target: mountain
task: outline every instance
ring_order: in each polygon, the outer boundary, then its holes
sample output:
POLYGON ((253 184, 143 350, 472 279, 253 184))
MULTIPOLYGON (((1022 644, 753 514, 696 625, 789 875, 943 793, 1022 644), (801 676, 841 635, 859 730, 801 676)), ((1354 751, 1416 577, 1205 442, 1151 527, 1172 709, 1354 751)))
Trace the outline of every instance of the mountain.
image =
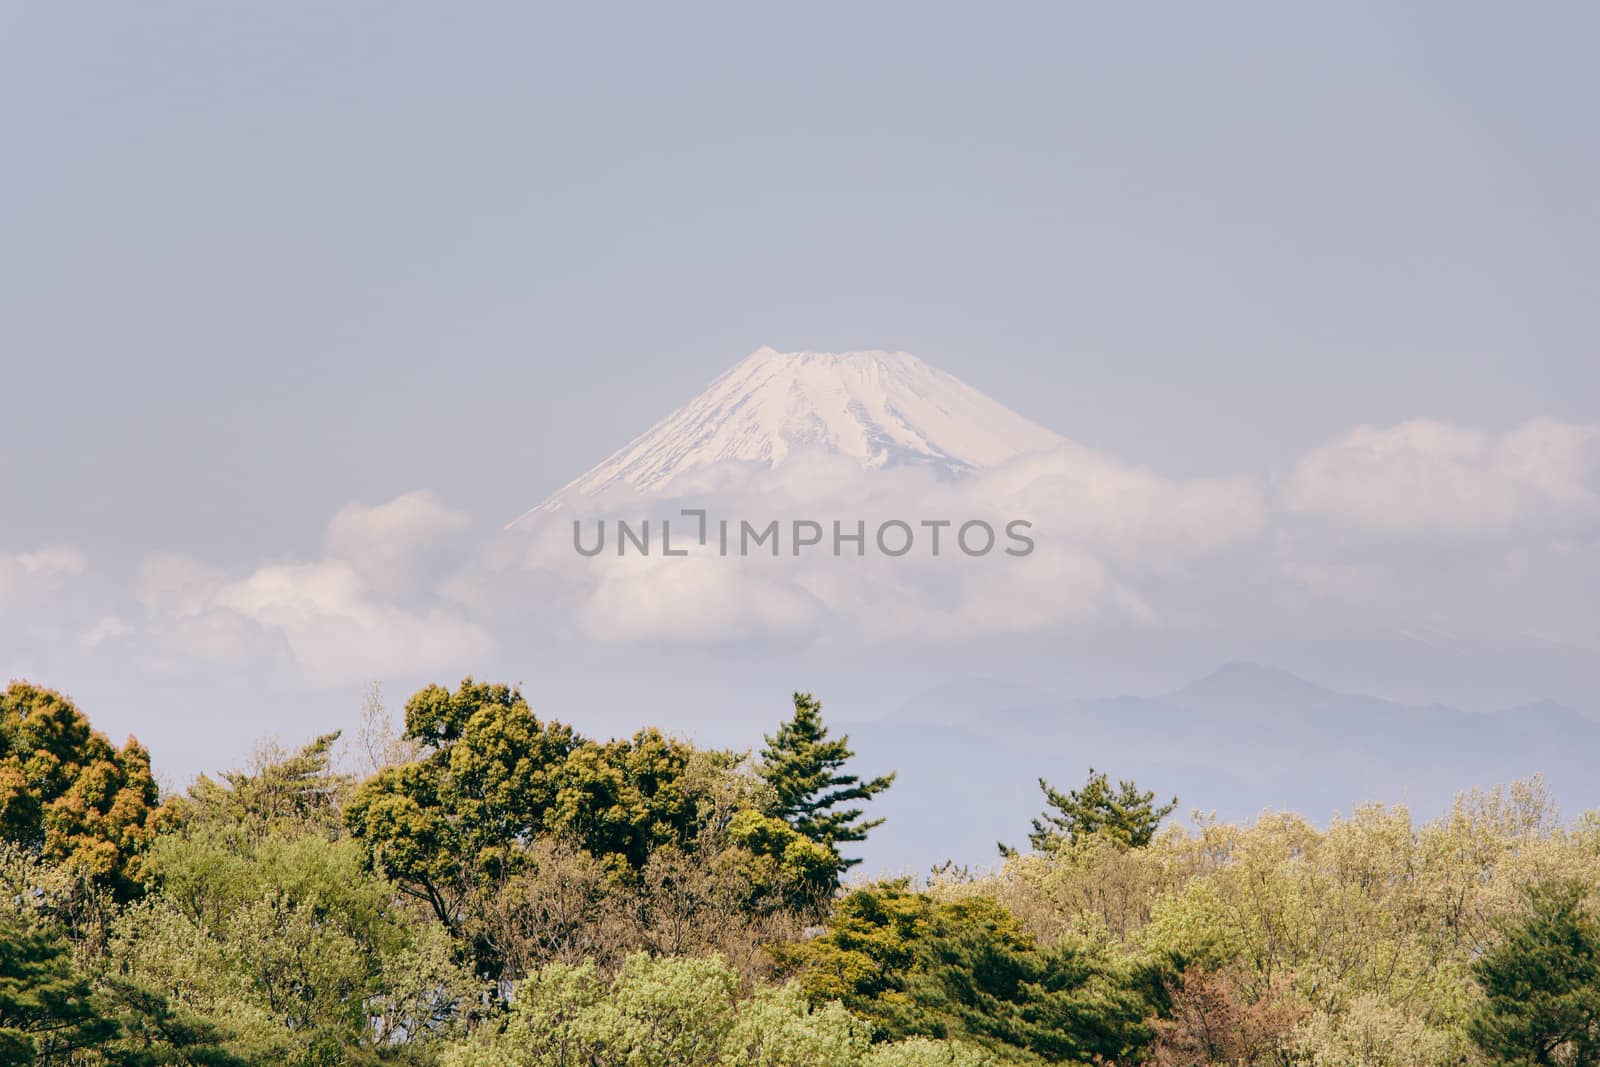
POLYGON ((851 458, 867 470, 922 464, 952 478, 1025 454, 1060 446, 1064 440, 951 376, 904 352, 779 352, 763 346, 710 384, 705 390, 598 465, 557 491, 528 515, 623 490, 647 494, 665 491, 681 476, 721 463, 736 462, 776 467, 800 450, 822 450, 851 458))
POLYGON ((890 718, 846 726, 863 772, 899 771, 896 784, 873 805, 894 827, 865 846, 868 871, 921 869, 946 858, 979 865, 995 862, 994 842, 1025 843, 1030 818, 1042 811, 1039 776, 1061 787, 1080 785, 1091 766, 1181 800, 1180 816, 1198 808, 1228 819, 1249 819, 1266 810, 1293 810, 1319 823, 1364 802, 1405 803, 1419 819, 1444 813, 1459 791, 1488 788, 1539 775, 1568 816, 1600 806, 1600 789, 1592 775, 1593 753, 1600 750, 1600 723, 1559 704, 1544 702, 1492 713, 1469 712, 1441 705, 1411 705, 1327 689, 1286 672, 1248 663, 1234 663, 1163 696, 1068 699, 968 681, 943 685, 915 696, 890 718), (955 806, 964 813, 958 821, 942 816, 955 806))

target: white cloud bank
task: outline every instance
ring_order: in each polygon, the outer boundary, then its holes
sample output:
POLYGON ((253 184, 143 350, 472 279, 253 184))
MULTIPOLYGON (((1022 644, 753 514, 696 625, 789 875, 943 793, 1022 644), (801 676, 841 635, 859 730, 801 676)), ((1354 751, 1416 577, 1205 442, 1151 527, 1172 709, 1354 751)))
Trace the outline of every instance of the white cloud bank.
POLYGON ((162 671, 180 670, 189 660, 221 665, 274 664, 290 666, 314 684, 334 684, 400 672, 464 669, 492 654, 496 645, 490 633, 436 593, 437 578, 428 572, 454 566, 443 549, 469 526, 465 516, 447 509, 430 493, 416 492, 379 506, 352 503, 333 517, 325 534, 325 555, 317 560, 265 564, 239 576, 188 557, 165 555, 147 558, 131 586, 139 610, 136 622, 118 621, 117 635, 137 638, 146 663, 162 671))
MULTIPOLYGON (((677 517, 681 508, 706 508, 710 523, 728 520, 734 545, 727 558, 718 554, 717 536, 686 558, 618 556, 614 524, 606 552, 585 560, 574 551, 571 523, 581 516, 591 542, 595 519, 567 509, 543 516, 532 530, 524 567, 581 573, 579 622, 585 634, 600 640, 731 640, 766 635, 846 643, 919 638, 947 639, 1101 623, 1148 626, 1159 618, 1140 590, 1141 578, 1182 569, 1213 552, 1260 534, 1266 517, 1259 487, 1244 478, 1176 483, 1093 451, 1074 447, 1025 457, 953 483, 916 468, 862 473, 851 464, 821 456, 803 457, 775 469, 731 465, 707 471, 697 481, 716 489, 703 494, 700 484, 676 487, 673 496, 628 508, 626 501, 609 501, 611 515, 636 523, 647 515, 673 522, 677 537, 692 536, 696 521, 677 517), (777 558, 764 546, 739 555, 741 521, 763 530, 773 519, 780 523, 777 558), (994 531, 994 548, 978 558, 963 554, 960 527, 981 521, 994 531), (794 552, 795 520, 816 522, 823 543, 794 552), (867 543, 833 552, 834 522, 848 535, 864 524, 867 543), (1033 540, 1027 556, 1006 529, 1015 519, 1029 524, 1015 531, 1033 540), (906 555, 888 556, 876 542, 881 529, 891 552, 901 549, 908 529, 913 542, 906 555)), ((969 548, 980 549, 989 538, 981 526, 971 529, 969 548)))
POLYGON ((1592 532, 1600 515, 1600 427, 1536 419, 1517 430, 1498 436, 1437 421, 1413 420, 1389 428, 1361 427, 1303 457, 1282 489, 1282 503, 1289 514, 1324 519, 1336 525, 1379 536, 1402 538, 1474 538, 1545 537, 1592 532))
POLYGON ((1592 592, 1600 586, 1600 427, 1539 418, 1499 436, 1438 421, 1413 420, 1388 428, 1361 427, 1305 456, 1280 486, 1274 505, 1275 558, 1282 578, 1323 602, 1360 610, 1430 643, 1468 636, 1480 641, 1529 641, 1600 652, 1600 611, 1592 592))
POLYGON ((1046 631, 1225 629, 1242 618, 1298 620, 1332 610, 1408 633, 1488 635, 1600 649, 1600 612, 1589 593, 1600 579, 1600 427, 1538 419, 1502 435, 1422 419, 1385 428, 1361 427, 1308 453, 1283 476, 1174 480, 1077 445, 1028 456, 953 483, 914 468, 866 473, 836 456, 795 456, 777 469, 732 465, 702 471, 666 499, 601 502, 608 516, 656 520, 651 556, 616 555, 614 538, 592 559, 573 548, 573 510, 549 512, 514 531, 474 536, 466 517, 421 491, 379 505, 351 504, 331 518, 320 557, 231 571, 185 557, 152 555, 126 583, 92 598, 63 596, 63 587, 95 581, 82 554, 68 547, 0 555, 0 612, 37 615, 73 603, 80 615, 53 628, 93 655, 126 654, 151 671, 186 671, 198 663, 294 671, 310 684, 336 684, 383 675, 480 671, 512 633, 548 641, 571 635, 596 641, 819 644, 962 639, 1046 631), (780 555, 718 556, 712 543, 682 558, 660 555, 659 520, 672 520, 675 548, 689 544, 696 529, 681 507, 705 507, 715 520, 780 521, 780 555), (955 526, 970 519, 990 522, 1002 539, 991 554, 970 559, 954 548, 955 526), (919 539, 912 553, 891 559, 871 544, 874 529, 890 518, 907 522, 919 539), (827 542, 833 520, 866 523, 866 554, 834 557, 827 542), (1028 520, 1035 550, 1023 557, 1005 555, 1004 527, 1012 519, 1028 520), (824 544, 794 557, 790 540, 795 518, 822 523, 824 544), (947 520, 940 557, 929 555, 923 520, 947 520))
POLYGON ((602 504, 613 516, 672 516, 678 506, 702 506, 729 519, 864 519, 870 532, 883 519, 984 519, 1000 530, 1012 518, 1027 518, 1037 548, 1026 558, 907 555, 838 559, 821 550, 794 560, 785 541, 782 557, 719 558, 705 551, 686 559, 617 557, 611 549, 588 561, 575 556, 568 513, 555 512, 533 527, 520 569, 562 578, 544 584, 573 596, 583 633, 600 640, 737 640, 763 636, 838 642, 963 637, 1060 629, 1227 627, 1235 619, 1287 611, 1297 623, 1327 608, 1388 628, 1499 634, 1600 648, 1600 614, 1586 592, 1600 571, 1600 427, 1537 419, 1501 435, 1424 419, 1385 428, 1361 427, 1310 452, 1281 479, 1241 477, 1176 481, 1077 445, 1034 454, 956 482, 940 482, 917 470, 860 473, 821 456, 774 468, 711 468, 651 507, 611 499, 602 504))

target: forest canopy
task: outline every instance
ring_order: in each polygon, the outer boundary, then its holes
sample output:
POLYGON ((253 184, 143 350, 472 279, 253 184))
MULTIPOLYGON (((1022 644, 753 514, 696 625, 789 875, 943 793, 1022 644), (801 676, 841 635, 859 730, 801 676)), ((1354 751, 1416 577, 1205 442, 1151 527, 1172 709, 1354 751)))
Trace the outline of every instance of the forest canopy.
POLYGON ((0 1064, 147 1065, 345 1064, 933 1067, 1040 1063, 1348 1067, 1596 1063, 1600 1052, 1600 815, 1560 821, 1537 781, 1462 795, 1448 815, 1420 824, 1405 809, 1370 805, 1320 826, 1288 812, 1236 826, 1200 816, 1174 823, 1178 799, 1092 769, 1078 787, 1052 786, 1080 755, 1040 753, 1044 811, 989 871, 942 866, 920 877, 872 880, 853 875, 849 846, 894 829, 870 811, 895 769, 858 766, 848 738, 831 732, 817 698, 799 692, 752 752, 702 748, 660 726, 605 740, 535 711, 514 687, 467 680, 414 693, 395 727, 374 703, 357 746, 330 732, 294 747, 264 744, 247 764, 163 796, 137 741, 114 746, 65 695, 21 682, 0 693, 0 1064))

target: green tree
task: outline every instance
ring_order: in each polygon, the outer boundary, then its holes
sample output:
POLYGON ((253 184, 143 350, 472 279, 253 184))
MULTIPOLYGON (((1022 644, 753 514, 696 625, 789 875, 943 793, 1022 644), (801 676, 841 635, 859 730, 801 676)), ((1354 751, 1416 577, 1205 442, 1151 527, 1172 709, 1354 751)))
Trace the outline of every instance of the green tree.
POLYGON ((897 1042, 874 1045, 862 1060, 862 1067, 998 1067, 999 1063, 989 1052, 975 1046, 926 1038, 910 1038, 897 1042))
POLYGON ((743 904, 747 911, 771 911, 776 903, 811 915, 823 911, 836 885, 838 866, 836 853, 808 838, 780 819, 747 807, 735 813, 727 826, 725 844, 717 852, 715 866, 722 871, 736 871, 748 890, 743 904))
MULTIPOLYGON (((36 1063, 68 1062, 78 1067, 155 1067, 168 1064, 201 1067, 245 1067, 224 1048, 227 1032, 177 1005, 156 990, 107 972, 103 951, 108 925, 116 914, 106 891, 85 881, 79 873, 48 864, 13 845, 0 843, 0 929, 25 932, 31 942, 70 953, 64 974, 57 958, 53 978, 48 967, 34 970, 24 983, 30 996, 49 1010, 49 1036, 36 1037, 36 1063), (85 1024, 93 1039, 88 1045, 73 1032, 85 1024), (93 990, 87 1002, 83 995, 86 982, 93 990), (74 1015, 82 1017, 78 1028, 71 1022, 74 1015)), ((14 944, 0 956, 13 961, 28 955, 14 944)), ((7 1000, 11 1014, 17 1013, 14 1000, 7 1000)), ((14 986, 5 995, 15 997, 14 986)))
POLYGON ((609 981, 589 962, 575 966, 552 963, 518 984, 503 1030, 485 1028, 441 1058, 445 1067, 583 1067, 599 1063, 619 1067, 859 1067, 868 1047, 867 1027, 836 1003, 814 1007, 795 986, 767 987, 741 999, 739 976, 718 958, 652 957, 642 953, 630 955, 609 981))
POLYGON ((879 1038, 922 1037, 959 1040, 1011 1058, 1037 1056, 1053 1062, 1123 1061, 1150 1040, 1143 1020, 1149 1010, 1143 977, 1093 946, 1069 941, 1042 951, 1013 915, 991 898, 979 896, 942 903, 912 890, 902 880, 852 892, 839 902, 822 936, 784 949, 785 959, 798 966, 801 984, 816 1003, 835 999, 873 1023, 879 1038))
POLYGON ((601 743, 586 740, 560 722, 540 722, 516 690, 466 680, 454 694, 434 685, 419 692, 406 705, 406 736, 423 746, 420 759, 384 769, 357 789, 345 815, 351 831, 366 845, 376 867, 411 895, 426 903, 442 922, 459 932, 462 907, 472 889, 515 873, 523 847, 538 835, 567 839, 604 861, 621 878, 640 869, 656 846, 687 842, 697 825, 698 807, 685 775, 697 750, 650 727, 629 738, 601 743))
POLYGON ((306 834, 233 835, 220 828, 198 828, 161 836, 149 859, 160 890, 128 909, 114 924, 108 955, 112 976, 140 987, 172 991, 177 1024, 189 1019, 227 1031, 226 1050, 247 1061, 310 1067, 347 1063, 356 1052, 401 1051, 449 1032, 469 1014, 480 990, 478 984, 455 964, 446 933, 435 924, 421 922, 397 903, 397 892, 365 867, 357 845, 306 834))
POLYGON ((685 742, 664 736, 658 729, 646 728, 628 739, 582 743, 572 750, 558 772, 559 784, 553 804, 546 811, 539 830, 574 842, 624 874, 641 869, 653 850, 665 844, 687 844, 699 822, 698 800, 686 773, 697 751, 685 742))
MULTIPOLYGON (((1036 851, 1045 852, 1056 848, 1064 840, 1075 843, 1098 835, 1129 847, 1142 848, 1151 842, 1161 822, 1177 808, 1178 798, 1174 796, 1167 804, 1156 806, 1154 791, 1141 791, 1132 781, 1122 780, 1114 790, 1106 774, 1092 769, 1083 788, 1061 793, 1041 777, 1039 783, 1049 809, 1033 821, 1029 841, 1036 851)), ((1012 851, 1002 844, 1002 855, 1012 851)))
POLYGON ((333 837, 342 831, 342 805, 352 785, 349 778, 332 768, 332 750, 341 733, 333 732, 318 737, 297 750, 288 751, 273 743, 259 746, 247 770, 223 772, 217 781, 202 774, 186 795, 170 800, 166 822, 171 825, 197 820, 215 826, 227 826, 258 835, 274 832, 314 832, 333 837))
MULTIPOLYGON (((806 692, 793 694, 794 716, 779 727, 776 736, 766 736, 757 771, 775 793, 775 813, 801 833, 837 853, 839 844, 864 841, 869 831, 883 823, 883 818, 863 821, 864 810, 859 807, 840 808, 848 804, 868 801, 891 786, 896 774, 892 773, 866 781, 842 769, 854 755, 848 744, 848 735, 831 740, 821 714, 821 703, 806 692)), ((860 860, 840 859, 841 870, 856 865, 860 860)))
POLYGON ((86 1067, 250 1067, 250 1062, 229 1050, 230 1031, 191 1011, 174 1005, 171 999, 135 982, 112 978, 98 983, 97 1002, 118 1027, 118 1034, 99 1046, 97 1057, 87 1058, 86 1067))
POLYGON ((407 894, 425 903, 446 927, 459 933, 463 903, 479 877, 504 877, 516 845, 539 832, 562 787, 566 757, 580 741, 568 725, 540 722, 518 692, 504 685, 480 684, 468 677, 454 693, 435 685, 422 689, 406 703, 404 737, 422 746, 420 759, 385 768, 358 788, 345 812, 349 829, 363 844, 373 865, 407 894))
POLYGON ((27 683, 15 682, 0 694, 0 835, 50 862, 70 867, 127 900, 138 893, 140 881, 138 854, 154 833, 158 794, 147 751, 131 737, 120 750, 114 747, 65 696, 27 683))
POLYGON ((0 914, 0 1066, 62 1062, 74 1051, 93 1048, 118 1033, 117 1023, 101 1014, 93 1003, 90 981, 73 968, 69 943, 57 930, 31 923, 17 914, 0 914))
POLYGON ((419 691, 407 704, 406 737, 419 746, 418 759, 385 768, 354 791, 345 819, 373 867, 426 907, 467 947, 483 977, 515 979, 537 961, 545 939, 518 928, 517 915, 527 914, 550 846, 588 855, 604 873, 604 883, 587 890, 580 923, 571 912, 556 927, 566 931, 555 941, 568 942, 590 920, 613 927, 599 938, 610 946, 638 947, 643 930, 617 936, 612 905, 631 898, 636 912, 673 914, 685 929, 740 928, 745 920, 787 909, 812 909, 831 891, 837 870, 834 854, 762 811, 766 791, 755 777, 740 770, 742 755, 701 750, 650 727, 624 740, 588 741, 563 724, 539 721, 514 689, 468 681, 453 693, 436 686, 419 691))
POLYGON ((1469 1025, 1470 1037, 1495 1065, 1538 1065, 1542 1067, 1591 1067, 1600 1062, 1600 925, 1584 903, 1588 886, 1578 881, 1536 885, 1527 890, 1527 907, 1524 915, 1501 923, 1502 943, 1476 960, 1471 968, 1486 998, 1469 1025))
POLYGON ((246 1062, 315 1067, 411 1054, 455 1030, 476 1007, 482 987, 458 962, 450 938, 368 864, 362 845, 344 835, 339 821, 325 810, 340 792, 342 778, 329 768, 329 736, 296 751, 260 758, 254 770, 201 781, 181 804, 182 826, 157 836, 144 855, 152 892, 123 911, 113 924, 106 960, 108 992, 122 984, 127 1054, 221 1033, 220 1052, 246 1062), (161 990, 167 1000, 153 1003, 141 991, 161 990))

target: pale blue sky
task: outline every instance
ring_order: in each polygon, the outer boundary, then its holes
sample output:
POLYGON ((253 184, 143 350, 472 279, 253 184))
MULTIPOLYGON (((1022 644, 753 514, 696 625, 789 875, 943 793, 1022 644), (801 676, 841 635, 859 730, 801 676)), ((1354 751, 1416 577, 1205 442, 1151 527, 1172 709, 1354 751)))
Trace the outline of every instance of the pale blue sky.
POLYGON ((0 350, 8 399, 0 478, 6 544, 84 542, 99 560, 131 560, 156 547, 244 560, 308 547, 341 504, 427 486, 485 523, 508 519, 647 425, 755 346, 909 349, 1060 432, 1178 476, 1280 465, 1352 425, 1426 414, 1499 430, 1541 413, 1580 421, 1597 415, 1600 140, 1592 136, 1600 79, 1591 54, 1600 19, 1589 5, 1337 5, 1008 6, 647 6, 537 15, 526 5, 37 5, 0 7, 0 350))
MULTIPOLYGON (((481 531, 496 529, 644 429, 756 347, 909 350, 1058 433, 1174 479, 1240 475, 1267 483, 1354 426, 1428 417, 1495 436, 1542 416, 1570 424, 1600 422, 1599 8, 1583 4, 716 5, 334 4, 0 4, 0 611, 0 667, 80 692, 113 734, 137 728, 180 771, 223 762, 269 723, 297 735, 355 707, 356 681, 318 688, 273 666, 174 667, 140 627, 208 649, 238 633, 190 632, 206 614, 176 597, 144 619, 134 575, 149 556, 176 553, 219 569, 208 605, 276 562, 316 560, 335 512, 425 488, 481 531), (89 578, 35 586, 44 545, 82 550, 89 578)), ((778 705, 788 688, 819 688, 846 714, 879 715, 943 673, 981 669, 1069 694, 1170 688, 1232 657, 1261 658, 1346 688, 1486 708, 1552 695, 1600 710, 1600 672, 1586 637, 1600 630, 1581 583, 1600 571, 1583 462, 1570 460, 1552 497, 1580 505, 1449 554, 1336 533, 1255 586, 1225 579, 1271 567, 1300 528, 1276 524, 1171 602, 1190 629, 1131 637, 1119 630, 991 648, 984 667, 934 648, 821 660, 787 649, 776 667, 717 647, 657 662, 598 647, 577 654, 505 636, 478 673, 528 679, 537 692, 630 717, 691 664, 700 680, 675 710, 778 705), (1396 594, 1378 627, 1357 596, 1301 611, 1377 558, 1360 579, 1396 594), (1517 614, 1495 629, 1500 597, 1472 584, 1488 556, 1507 566, 1517 614), (1409 624, 1438 610, 1443 633, 1409 624)), ((1194 575, 1161 572, 1146 591, 1156 598, 1194 575)), ((424 678, 390 677, 392 697, 424 678)), ((69 556, 49 573, 80 579, 69 556)))

